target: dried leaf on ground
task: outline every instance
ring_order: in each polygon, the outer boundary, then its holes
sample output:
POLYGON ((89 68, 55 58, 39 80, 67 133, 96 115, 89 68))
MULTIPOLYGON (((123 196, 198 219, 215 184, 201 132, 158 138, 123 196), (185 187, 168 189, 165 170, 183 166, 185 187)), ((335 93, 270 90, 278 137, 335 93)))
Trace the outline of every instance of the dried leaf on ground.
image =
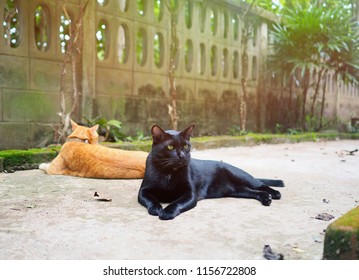
POLYGON ((94 194, 94 198, 96 201, 103 202, 110 202, 113 200, 110 198, 106 196, 108 195, 101 195, 97 193, 99 192, 95 192, 94 194))
POLYGON ((28 204, 23 206, 27 207, 25 208, 35 208, 36 206, 36 204, 28 204))
POLYGON ((263 254, 264 258, 268 259, 269 260, 283 260, 284 258, 285 257, 281 254, 278 254, 274 252, 270 246, 271 245, 264 245, 263 254))
POLYGON ((348 155, 353 156, 354 154, 354 153, 358 152, 358 149, 354 149, 356 150, 352 150, 350 151, 346 150, 347 154, 348 155))
POLYGON ((318 214, 315 218, 316 219, 325 221, 329 221, 335 218, 333 215, 326 213, 322 213, 318 214))
POLYGON ((298 247, 292 247, 292 251, 293 250, 298 253, 303 253, 306 252, 302 249, 298 247))

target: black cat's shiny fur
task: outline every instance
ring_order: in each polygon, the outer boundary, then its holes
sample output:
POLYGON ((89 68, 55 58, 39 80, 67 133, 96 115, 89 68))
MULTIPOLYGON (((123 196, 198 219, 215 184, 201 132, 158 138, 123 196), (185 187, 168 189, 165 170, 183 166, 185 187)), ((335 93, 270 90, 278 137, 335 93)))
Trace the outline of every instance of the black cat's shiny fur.
POLYGON ((280 180, 262 179, 257 179, 244 171, 229 164, 217 161, 192 159, 190 155, 190 138, 194 125, 192 125, 182 131, 175 131, 173 130, 163 131, 159 126, 155 125, 151 129, 153 141, 152 149, 147 159, 145 175, 140 188, 138 196, 138 202, 148 209, 149 214, 157 216, 163 220, 169 220, 174 218, 181 213, 195 207, 198 200, 209 198, 234 197, 243 198, 253 198, 259 200, 264 206, 269 206, 273 199, 280 199, 281 193, 269 187, 270 186, 284 187, 284 183, 280 180), (163 209, 161 203, 170 203, 163 209))

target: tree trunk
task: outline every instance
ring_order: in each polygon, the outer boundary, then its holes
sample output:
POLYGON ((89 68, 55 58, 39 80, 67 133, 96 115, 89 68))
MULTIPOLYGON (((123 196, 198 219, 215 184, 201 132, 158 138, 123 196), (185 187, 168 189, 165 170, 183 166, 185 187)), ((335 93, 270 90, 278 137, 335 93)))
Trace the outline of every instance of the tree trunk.
MULTIPOLYGON (((247 85, 248 63, 248 56, 247 52, 248 42, 248 23, 244 22, 244 27, 242 30, 242 47, 241 64, 242 68, 241 75, 241 82, 242 96, 240 100, 240 112, 241 130, 246 132, 247 105, 247 89, 246 85, 247 85)), ((246 18, 243 20, 246 21, 246 18)))
POLYGON ((322 93, 322 98, 320 114, 319 124, 318 131, 320 131, 323 127, 323 117, 325 104, 326 90, 327 80, 327 76, 328 70, 326 70, 323 77, 324 81, 323 80, 322 93))
POLYGON ((179 46, 177 34, 177 11, 181 8, 173 6, 172 5, 170 0, 166 0, 165 3, 170 14, 171 30, 170 53, 169 68, 168 72, 169 78, 169 82, 171 101, 171 105, 168 105, 168 113, 170 118, 171 126, 172 130, 177 130, 178 128, 177 100, 177 96, 176 81, 175 73, 176 67, 175 62, 179 46))
POLYGON ((305 111, 307 95, 309 87, 310 77, 310 72, 308 68, 306 68, 303 80, 303 85, 302 98, 302 102, 301 107, 302 105, 301 112, 301 121, 302 129, 305 130, 306 130, 306 109, 305 111))
MULTIPOLYGON (((80 12, 76 21, 76 22, 71 23, 70 32, 70 39, 66 48, 61 74, 60 85, 60 106, 61 112, 59 113, 60 117, 60 128, 58 132, 59 136, 58 142, 64 142, 66 138, 66 133, 70 125, 70 119, 73 113, 77 112, 77 116, 79 116, 79 106, 81 94, 81 89, 79 81, 80 69, 78 66, 80 62, 81 58, 81 54, 83 41, 83 31, 82 27, 84 12, 87 6, 87 1, 84 5, 82 0, 79 6, 80 12), (72 85, 72 105, 70 111, 67 112, 66 108, 65 97, 65 84, 66 68, 67 64, 70 64, 72 85)), ((67 0, 62 8, 67 18, 70 19, 69 15, 66 8, 67 0)))
POLYGON ((312 119, 314 116, 314 112, 316 100, 319 93, 321 78, 322 80, 322 75, 324 70, 322 67, 318 73, 318 75, 316 83, 315 90, 311 107, 310 116, 312 119))
POLYGON ((248 46, 248 34, 249 30, 248 15, 254 4, 256 0, 252 0, 251 4, 249 5, 241 17, 244 25, 242 29, 242 39, 241 44, 242 48, 241 63, 242 68, 241 75, 241 81, 242 95, 240 99, 240 115, 241 129, 242 131, 246 131, 247 110, 247 86, 248 64, 248 54, 247 50, 248 46))
POLYGON ((287 127, 285 128, 291 128, 293 125, 293 115, 292 108, 293 90, 293 83, 294 77, 291 73, 290 77, 289 86, 289 97, 287 110, 286 114, 287 116, 286 125, 287 127))

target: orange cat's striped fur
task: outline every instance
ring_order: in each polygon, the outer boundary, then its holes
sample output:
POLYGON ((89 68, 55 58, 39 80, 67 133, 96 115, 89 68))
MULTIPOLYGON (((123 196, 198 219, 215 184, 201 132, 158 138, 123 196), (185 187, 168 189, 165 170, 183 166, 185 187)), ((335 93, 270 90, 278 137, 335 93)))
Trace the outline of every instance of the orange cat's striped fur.
POLYGON ((98 142, 97 125, 90 128, 78 125, 75 122, 71 121, 73 132, 68 136, 68 140, 62 147, 56 158, 49 164, 43 163, 38 167, 48 174, 57 175, 68 175, 91 178, 122 179, 130 179, 143 178, 145 169, 145 163, 148 153, 140 151, 129 151, 118 149, 108 148, 97 144, 98 142))

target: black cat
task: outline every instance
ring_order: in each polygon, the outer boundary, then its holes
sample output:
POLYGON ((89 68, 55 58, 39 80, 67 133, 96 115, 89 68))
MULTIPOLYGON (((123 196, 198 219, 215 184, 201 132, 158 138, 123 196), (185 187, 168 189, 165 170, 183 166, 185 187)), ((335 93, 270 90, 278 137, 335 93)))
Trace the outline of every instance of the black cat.
POLYGON ((139 203, 146 207, 150 215, 158 215, 160 219, 165 220, 172 219, 181 213, 195 207, 199 200, 207 198, 233 197, 248 198, 254 198, 260 201, 264 206, 270 206, 272 199, 280 199, 281 193, 269 187, 270 186, 284 187, 283 181, 279 180, 257 179, 240 169, 225 163, 217 161, 191 159, 190 154, 190 136, 195 125, 192 125, 180 132, 172 130, 164 131, 158 126, 154 125, 151 130, 153 139, 152 150, 147 158, 145 175, 140 188, 138 196, 139 203), (169 203, 168 207, 162 208, 160 203, 169 203))

